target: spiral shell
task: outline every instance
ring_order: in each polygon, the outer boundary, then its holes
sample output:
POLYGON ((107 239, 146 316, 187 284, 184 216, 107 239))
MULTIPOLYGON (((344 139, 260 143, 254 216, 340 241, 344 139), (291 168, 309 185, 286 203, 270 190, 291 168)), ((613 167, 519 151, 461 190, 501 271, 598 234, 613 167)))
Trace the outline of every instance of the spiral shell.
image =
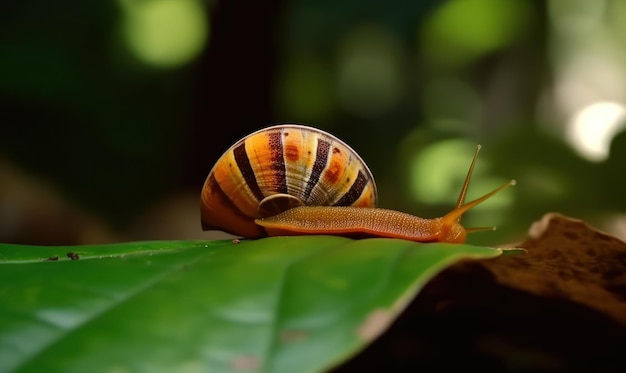
POLYGON ((213 167, 206 180, 201 193, 201 218, 203 230, 219 229, 232 234, 245 237, 264 237, 266 233, 263 228, 254 223, 254 219, 271 216, 300 205, 317 206, 342 206, 375 207, 377 202, 377 190, 371 172, 359 155, 345 143, 334 136, 319 129, 301 125, 285 124, 270 127, 257 131, 238 141, 225 152, 213 167))

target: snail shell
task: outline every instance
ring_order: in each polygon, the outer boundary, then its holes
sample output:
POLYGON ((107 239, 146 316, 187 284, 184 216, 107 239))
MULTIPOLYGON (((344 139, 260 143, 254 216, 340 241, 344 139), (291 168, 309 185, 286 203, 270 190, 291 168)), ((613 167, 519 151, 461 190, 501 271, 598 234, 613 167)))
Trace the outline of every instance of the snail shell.
POLYGON ((212 168, 204 184, 201 195, 201 218, 203 230, 219 229, 235 235, 246 237, 262 237, 267 235, 264 229, 255 223, 255 219, 272 216, 297 206, 340 206, 377 207, 377 191, 372 174, 360 156, 345 143, 334 136, 319 129, 302 125, 284 124, 261 129, 239 140, 226 151, 212 168))

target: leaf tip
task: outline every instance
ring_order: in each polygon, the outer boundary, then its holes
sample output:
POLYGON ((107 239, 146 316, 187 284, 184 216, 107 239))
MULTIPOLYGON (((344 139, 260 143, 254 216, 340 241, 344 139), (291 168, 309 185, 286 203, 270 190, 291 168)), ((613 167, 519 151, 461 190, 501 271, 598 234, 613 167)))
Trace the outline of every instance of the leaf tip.
POLYGON ((499 251, 501 251, 502 255, 512 255, 527 254, 528 250, 525 249, 520 247, 510 247, 506 248, 498 248, 499 251))

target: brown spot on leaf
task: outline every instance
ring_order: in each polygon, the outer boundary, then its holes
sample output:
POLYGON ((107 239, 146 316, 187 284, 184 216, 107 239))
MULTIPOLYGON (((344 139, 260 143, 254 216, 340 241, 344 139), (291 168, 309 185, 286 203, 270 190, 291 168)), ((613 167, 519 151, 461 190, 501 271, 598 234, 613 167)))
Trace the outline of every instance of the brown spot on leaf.
POLYGON ((79 255, 73 252, 69 252, 65 255, 72 260, 78 260, 80 258, 79 255))
POLYGON ((573 240, 577 240, 579 237, 577 236, 579 235, 574 232, 564 232, 564 236, 568 238, 569 239, 573 240))
POLYGON ((289 329, 284 331, 280 334, 280 341, 284 343, 292 343, 302 341, 307 339, 309 335, 308 331, 302 330, 289 329))
POLYGON ((555 250, 547 254, 548 259, 552 260, 563 259, 563 254, 559 251, 555 250))
POLYGON ((605 234, 599 233, 601 232, 596 232, 592 238, 601 241, 605 241, 609 242, 616 239, 605 234))
POLYGON ((392 313, 386 310, 379 309, 373 311, 368 315, 363 323, 359 327, 357 331, 358 336, 365 341, 370 341, 378 337, 381 333, 385 331, 390 324, 393 318, 392 313))
POLYGON ((254 371, 258 370, 261 366, 261 359, 255 356, 249 356, 243 355, 237 357, 233 359, 231 363, 231 367, 235 370, 244 371, 254 371))

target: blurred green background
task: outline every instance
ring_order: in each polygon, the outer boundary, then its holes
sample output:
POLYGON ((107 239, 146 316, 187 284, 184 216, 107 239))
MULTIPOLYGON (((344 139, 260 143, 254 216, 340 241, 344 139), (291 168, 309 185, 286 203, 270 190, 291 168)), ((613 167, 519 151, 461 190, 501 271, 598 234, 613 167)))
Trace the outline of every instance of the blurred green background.
POLYGON ((99 2, 29 0, 4 4, 0 25, 0 241, 37 244, 74 244, 146 239, 211 238, 213 234, 200 232, 198 195, 209 169, 225 149, 249 132, 274 123, 303 123, 326 129, 354 147, 368 163, 378 182, 380 206, 406 211, 424 217, 437 217, 451 210, 477 143, 484 145, 469 193, 471 199, 514 177, 519 183, 466 215, 465 226, 497 225, 498 231, 472 234, 471 243, 500 244, 522 240, 530 224, 552 210, 585 220, 624 239, 626 235, 626 131, 626 2, 615 0, 529 0, 365 1, 276 0, 272 1, 130 0, 99 2))

